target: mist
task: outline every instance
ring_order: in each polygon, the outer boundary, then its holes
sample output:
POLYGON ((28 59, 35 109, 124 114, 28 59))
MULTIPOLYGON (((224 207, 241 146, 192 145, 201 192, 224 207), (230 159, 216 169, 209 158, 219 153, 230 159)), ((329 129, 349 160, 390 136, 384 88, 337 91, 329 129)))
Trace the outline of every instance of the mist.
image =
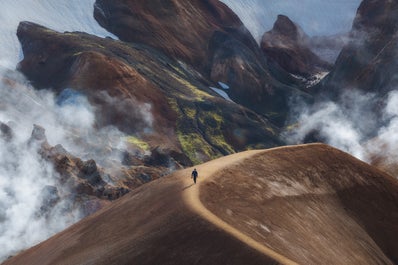
POLYGON ((2 7, 0 10, 0 41, 1 45, 0 54, 0 65, 10 69, 14 69, 16 64, 22 59, 22 54, 16 32, 19 22, 24 21, 34 22, 60 32, 69 31, 81 31, 102 37, 110 36, 116 38, 115 36, 99 26, 93 17, 94 6, 95 0, 70 0, 66 1, 60 0, 1 0, 2 7))
POLYGON ((226 4, 236 13, 255 38, 256 40, 260 40, 263 34, 272 28, 278 14, 282 14, 287 16, 293 21, 302 27, 305 32, 311 36, 321 36, 339 34, 348 32, 351 28, 353 20, 355 16, 361 0, 345 0, 329 1, 307 0, 297 1, 299 0, 285 0, 281 1, 269 0, 221 0, 226 4))
MULTIPOLYGON (((82 216, 78 209, 72 205, 74 192, 61 185, 59 175, 54 169, 52 163, 44 159, 39 153, 40 143, 35 143, 31 138, 34 125, 42 126, 45 130, 48 143, 52 146, 60 144, 71 154, 84 160, 93 159, 106 170, 111 171, 114 166, 121 167, 122 152, 125 148, 125 135, 112 125, 102 128, 96 128, 95 108, 88 101, 84 95, 70 88, 64 90, 59 96, 47 90, 35 90, 20 73, 7 71, 0 73, 0 121, 2 130, 0 136, 0 261, 47 238, 79 220, 82 216), (113 152, 108 150, 120 150, 120 152, 113 152)), ((144 118, 149 119, 150 114, 146 113, 144 118)))
POLYGON ((355 90, 348 90, 336 101, 325 101, 318 103, 313 106, 298 105, 293 108, 289 129, 285 130, 283 135, 285 140, 290 144, 296 144, 303 143, 307 141, 321 141, 347 152, 356 157, 368 163, 372 162, 372 157, 376 156, 388 158, 391 161, 397 161, 398 137, 396 133, 398 129, 398 90, 392 90, 383 100, 375 94, 369 93, 365 93, 355 90), (373 108, 377 106, 382 106, 380 111, 373 108))

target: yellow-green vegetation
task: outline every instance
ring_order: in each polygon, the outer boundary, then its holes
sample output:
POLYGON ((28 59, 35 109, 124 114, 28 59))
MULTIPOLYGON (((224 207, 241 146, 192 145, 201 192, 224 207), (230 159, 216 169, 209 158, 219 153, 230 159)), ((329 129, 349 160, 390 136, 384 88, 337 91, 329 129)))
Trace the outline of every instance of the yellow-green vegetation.
POLYGON ((170 98, 169 97, 168 102, 170 106, 178 115, 179 116, 181 115, 178 104, 176 99, 170 98))
POLYGON ((172 77, 181 84, 190 90, 195 96, 194 100, 199 101, 203 101, 207 98, 212 97, 209 94, 201 90, 187 80, 180 76, 172 72, 169 72, 170 76, 172 77))
POLYGON ((211 148, 208 143, 204 140, 200 134, 196 133, 192 133, 184 134, 180 131, 178 131, 178 139, 181 145, 184 152, 190 159, 194 164, 198 164, 203 163, 206 158, 202 156, 204 155, 208 157, 207 158, 207 159, 211 159, 216 157, 216 155, 211 148))
POLYGON ((235 152, 232 146, 228 144, 224 137, 222 129, 223 127, 223 117, 216 108, 211 111, 201 111, 196 108, 194 102, 190 101, 185 101, 182 99, 183 103, 181 103, 176 99, 169 99, 169 103, 171 107, 178 115, 177 126, 177 136, 183 152, 188 156, 193 163, 202 163, 206 160, 210 159, 214 159, 222 155, 219 150, 226 153, 233 153, 235 152))
POLYGON ((142 140, 134 136, 127 136, 126 138, 125 136, 125 141, 136 146, 144 151, 148 151, 150 148, 149 144, 142 140))
POLYGON ((299 127, 299 123, 292 123, 294 124, 290 124, 284 127, 286 128, 283 128, 287 131, 293 131, 293 130, 298 128, 299 127))
POLYGON ((223 119, 221 115, 215 111, 206 111, 208 112, 204 112, 200 113, 199 117, 199 121, 203 124, 205 129, 205 133, 208 139, 211 143, 213 145, 228 152, 229 153, 235 153, 235 152, 232 146, 227 143, 225 139, 222 131, 222 127, 223 119))
POLYGON ((195 119, 196 113, 196 109, 187 107, 185 107, 184 110, 185 115, 191 119, 195 119))
POLYGON ((182 69, 174 65, 171 65, 172 68, 181 75, 184 76, 185 76, 185 73, 181 70, 182 69))

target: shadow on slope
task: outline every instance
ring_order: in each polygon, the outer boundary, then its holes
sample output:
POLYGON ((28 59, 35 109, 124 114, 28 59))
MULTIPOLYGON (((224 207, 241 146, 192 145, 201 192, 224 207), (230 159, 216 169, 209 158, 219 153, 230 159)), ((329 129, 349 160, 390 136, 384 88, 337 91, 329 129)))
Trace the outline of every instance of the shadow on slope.
POLYGON ((261 151, 250 151, 221 158, 199 166, 199 185, 191 185, 190 169, 180 171, 169 177, 160 179, 140 187, 107 207, 42 243, 6 261, 3 265, 20 264, 213 264, 278 264, 263 253, 252 248, 248 244, 232 236, 234 230, 300 264, 393 264, 397 259, 397 246, 394 241, 398 234, 398 183, 390 176, 334 148, 319 144, 285 147, 261 151), (200 202, 217 216, 212 219, 197 207, 200 202), (220 226, 217 217, 233 227, 220 226), (193 201, 187 201, 185 197, 193 194, 193 201))
POLYGON ((338 150, 325 145, 310 145, 275 149, 264 152, 218 172, 213 179, 207 182, 201 190, 201 199, 206 207, 230 225, 268 247, 301 264, 391 264, 397 261, 398 246, 395 240, 398 235, 398 184, 396 180, 384 173, 338 150))
POLYGON ((76 224, 46 241, 6 261, 3 265, 18 264, 44 265, 49 264, 146 264, 238 264, 279 264, 262 254, 256 251, 200 217, 185 204, 182 198, 183 192, 191 192, 194 187, 182 182, 180 177, 170 177, 161 179, 140 187, 109 206, 76 224))

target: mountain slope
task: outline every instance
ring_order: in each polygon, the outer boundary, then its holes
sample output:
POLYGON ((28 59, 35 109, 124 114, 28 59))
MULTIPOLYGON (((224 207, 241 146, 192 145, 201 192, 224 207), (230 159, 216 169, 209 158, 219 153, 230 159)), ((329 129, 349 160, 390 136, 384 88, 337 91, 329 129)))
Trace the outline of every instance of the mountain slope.
POLYGON ((332 90, 332 94, 340 93, 345 90, 356 89, 367 92, 377 92, 381 97, 395 88, 397 84, 396 77, 397 63, 397 48, 396 44, 398 39, 398 2, 386 0, 363 0, 357 11, 350 35, 351 40, 343 49, 336 61, 334 69, 324 81, 322 92, 332 90))
POLYGON ((305 264, 392 264, 397 261, 397 247, 394 240, 398 234, 397 222, 398 218, 398 184, 396 180, 372 167, 340 151, 325 145, 315 144, 302 146, 285 147, 261 151, 250 151, 221 158, 199 166, 199 184, 194 186, 189 178, 190 169, 177 172, 172 176, 155 181, 141 187, 109 206, 35 247, 7 260, 4 264, 126 264, 133 262, 137 264, 215 264, 271 264, 278 263, 267 256, 271 256, 280 263, 293 264, 289 259, 305 264))
POLYGON ((398 233, 398 192, 398 184, 395 179, 341 151, 325 145, 314 144, 294 147, 272 149, 256 155, 251 158, 219 171, 201 190, 201 199, 206 208, 231 226, 262 244, 301 264, 392 264, 397 261, 398 250, 395 239, 398 233))
POLYGON ((100 25, 116 35, 124 42, 133 43, 143 43, 165 53, 169 57, 188 64, 201 73, 203 77, 215 83, 220 81, 229 85, 227 93, 232 100, 266 117, 281 126, 286 118, 290 98, 302 97, 308 100, 310 96, 290 86, 281 84, 272 77, 266 58, 250 33, 232 10, 218 0, 192 1, 171 0, 166 2, 153 0, 148 1, 136 0, 97 0, 94 15, 100 25))

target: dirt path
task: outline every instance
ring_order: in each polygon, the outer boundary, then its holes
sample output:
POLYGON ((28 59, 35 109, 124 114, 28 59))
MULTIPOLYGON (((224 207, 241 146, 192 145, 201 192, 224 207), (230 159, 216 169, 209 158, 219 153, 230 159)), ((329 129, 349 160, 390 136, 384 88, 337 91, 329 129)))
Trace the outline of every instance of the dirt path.
POLYGON ((199 173, 198 181, 196 185, 193 184, 193 180, 189 177, 193 168, 184 170, 179 173, 184 180, 185 186, 186 188, 183 194, 183 198, 191 208, 201 216, 218 227, 226 231, 253 248, 276 260, 282 264, 297 264, 297 263, 287 258, 249 237, 222 220, 207 209, 200 201, 200 186, 209 181, 210 181, 217 172, 226 167, 248 158, 252 156, 263 152, 267 152, 267 150, 257 150, 253 151, 248 151, 220 158, 195 167, 199 173))

